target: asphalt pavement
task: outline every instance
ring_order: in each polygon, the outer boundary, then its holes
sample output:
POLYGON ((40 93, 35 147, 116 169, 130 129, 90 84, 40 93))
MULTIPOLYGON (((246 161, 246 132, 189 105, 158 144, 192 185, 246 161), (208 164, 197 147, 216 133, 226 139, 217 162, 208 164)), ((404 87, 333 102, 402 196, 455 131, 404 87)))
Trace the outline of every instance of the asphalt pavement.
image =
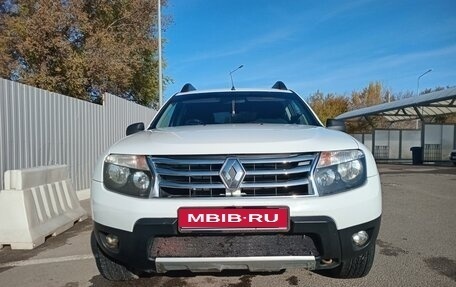
MULTIPOLYGON (((273 274, 266 273, 226 272, 218 274, 202 274, 198 275, 182 272, 118 283, 109 282, 99 275, 90 248, 89 239, 92 223, 90 218, 77 224, 66 232, 55 237, 48 238, 44 244, 30 251, 12 250, 7 246, 0 250, 0 286, 5 287, 14 286, 51 286, 64 287, 101 286, 150 286, 173 287, 181 286, 190 287, 221 286, 226 287, 337 286, 456 286, 456 167, 415 166, 407 165, 380 165, 383 191, 383 212, 381 229, 376 245, 376 258, 370 274, 363 279, 338 280, 324 277, 304 269, 295 269, 273 274)), ((90 214, 90 202, 86 200, 81 203, 90 214)))

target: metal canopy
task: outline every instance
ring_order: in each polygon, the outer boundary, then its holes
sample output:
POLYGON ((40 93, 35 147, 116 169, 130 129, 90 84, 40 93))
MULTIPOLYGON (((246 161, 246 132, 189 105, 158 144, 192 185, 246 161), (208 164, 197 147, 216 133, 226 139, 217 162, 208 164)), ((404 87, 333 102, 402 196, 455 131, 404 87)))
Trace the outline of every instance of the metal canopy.
POLYGON ((393 122, 398 121, 418 119, 424 120, 425 117, 429 117, 454 113, 456 113, 456 87, 448 89, 408 98, 392 102, 377 105, 347 112, 336 117, 336 119, 346 120, 359 117, 374 116, 382 116, 387 120, 393 122))

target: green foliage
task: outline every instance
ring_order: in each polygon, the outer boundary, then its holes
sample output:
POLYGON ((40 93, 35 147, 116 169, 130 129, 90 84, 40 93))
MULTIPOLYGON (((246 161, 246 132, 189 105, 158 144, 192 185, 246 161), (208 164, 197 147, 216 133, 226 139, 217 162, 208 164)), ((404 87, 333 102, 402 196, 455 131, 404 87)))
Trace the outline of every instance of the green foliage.
MULTIPOLYGON (((426 88, 425 90, 420 93, 420 95, 424 94, 428 94, 428 93, 440 91, 446 89, 443 87, 439 86, 433 89, 431 88, 426 88)), ((449 88, 449 86, 445 87, 448 88, 449 88)))
POLYGON ((380 82, 371 82, 368 86, 360 91, 353 91, 351 97, 351 101, 350 105, 351 109, 357 109, 370 106, 379 104, 385 102, 387 98, 389 91, 385 91, 380 82))
MULTIPOLYGON (((328 118, 333 118, 345 112, 370 106, 394 100, 395 98, 390 91, 383 88, 380 82, 371 83, 360 91, 353 91, 350 97, 343 95, 327 94, 326 96, 318 91, 311 96, 308 100, 309 104, 324 124, 328 118)), ((353 121, 347 122, 347 128, 348 132, 364 132, 376 127, 386 127, 388 123, 380 117, 370 117, 368 118, 363 118, 353 121)))
MULTIPOLYGON (((351 95, 350 110, 354 110, 380 104, 386 102, 387 102, 388 96, 390 92, 384 89, 380 82, 370 82, 369 85, 360 91, 353 91, 351 95)), ((350 132, 366 132, 373 128, 385 127, 389 124, 381 117, 377 116, 369 116, 368 118, 364 118, 354 122, 352 121, 347 124, 347 130, 350 132)))
POLYGON ((339 96, 332 94, 322 95, 324 94, 318 91, 309 98, 308 102, 309 104, 318 116, 323 123, 325 124, 327 119, 334 118, 339 115, 343 113, 348 111, 349 105, 349 99, 343 96, 339 96))
MULTIPOLYGON (((151 105, 158 100, 158 67, 156 30, 157 16, 157 2, 144 0, 83 0, 65 1, 43 0, 22 0, 12 1, 0 1, 0 76, 81 99, 89 99, 94 96, 107 92, 127 98, 144 105, 151 105)), ((166 26, 169 19, 162 23, 166 26)), ((166 5, 166 1, 162 0, 162 5, 166 5)))

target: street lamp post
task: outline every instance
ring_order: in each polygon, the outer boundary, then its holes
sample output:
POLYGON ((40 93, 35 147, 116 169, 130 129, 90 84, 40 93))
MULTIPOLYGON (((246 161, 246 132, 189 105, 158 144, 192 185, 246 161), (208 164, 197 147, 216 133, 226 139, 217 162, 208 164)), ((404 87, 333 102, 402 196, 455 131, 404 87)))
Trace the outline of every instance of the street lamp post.
POLYGON ((433 70, 432 69, 428 69, 428 70, 419 76, 417 80, 417 97, 419 94, 419 84, 420 78, 429 73, 433 70))
POLYGON ((161 108, 163 103, 163 89, 162 85, 163 80, 162 71, 162 50, 161 29, 161 0, 157 0, 157 4, 158 32, 158 71, 159 101, 159 108, 161 108))
MULTIPOLYGON (((417 79, 417 96, 419 96, 419 84, 420 78, 429 73, 433 70, 432 69, 428 69, 427 71, 420 75, 417 79)), ((416 129, 420 128, 419 127, 419 120, 417 117, 416 122, 416 129)))
POLYGON ((242 68, 243 68, 243 65, 240 65, 240 66, 229 73, 230 74, 231 82, 232 85, 231 90, 235 90, 235 88, 232 75, 233 73, 242 68))

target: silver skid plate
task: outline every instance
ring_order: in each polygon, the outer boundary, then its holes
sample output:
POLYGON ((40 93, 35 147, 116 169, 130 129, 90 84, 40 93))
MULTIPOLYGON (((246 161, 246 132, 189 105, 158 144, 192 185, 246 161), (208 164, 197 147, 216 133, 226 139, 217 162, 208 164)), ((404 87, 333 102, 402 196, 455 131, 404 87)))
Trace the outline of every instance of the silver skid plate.
POLYGON ((254 272, 271 272, 278 271, 289 268, 304 268, 310 270, 314 270, 316 266, 316 261, 314 256, 262 256, 258 257, 188 257, 184 258, 170 257, 156 257, 156 269, 157 273, 164 273, 168 271, 187 270, 194 272, 219 272, 223 270, 248 270, 254 272))

